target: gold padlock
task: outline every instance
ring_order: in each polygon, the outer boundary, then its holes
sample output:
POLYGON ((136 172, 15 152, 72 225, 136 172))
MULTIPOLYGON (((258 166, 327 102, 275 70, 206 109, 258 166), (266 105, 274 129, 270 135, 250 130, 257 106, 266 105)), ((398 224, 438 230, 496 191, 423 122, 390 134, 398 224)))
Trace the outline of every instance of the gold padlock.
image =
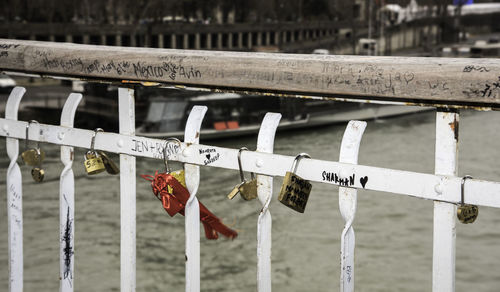
POLYGON ((106 168, 103 161, 101 155, 100 157, 94 149, 95 143, 95 139, 97 135, 98 132, 104 131, 100 128, 98 128, 94 130, 94 133, 91 139, 90 150, 85 154, 84 159, 85 157, 84 163, 85 169, 88 175, 92 175, 97 174, 102 172, 107 169, 106 168))
POLYGON ((108 173, 114 175, 119 174, 120 170, 119 168, 107 154, 103 151, 97 151, 97 155, 102 159, 105 169, 108 173))
POLYGON ((472 176, 467 175, 462 178, 461 185, 461 203, 459 207, 457 209, 457 217, 461 223, 466 224, 472 223, 477 219, 479 211, 479 209, 477 205, 465 204, 464 201, 464 190, 465 180, 470 178, 472 180, 472 176))
POLYGON ((36 167, 32 169, 31 174, 34 181, 39 183, 43 181, 45 172, 42 168, 36 167))
POLYGON ((25 150, 21 155, 21 157, 23 161, 26 165, 35 166, 39 165, 45 158, 45 152, 40 148, 39 143, 38 141, 37 143, 37 147, 35 148, 28 149, 29 133, 29 128, 32 122, 33 123, 37 123, 38 125, 38 121, 32 120, 27 124, 26 129, 25 146, 25 150))
POLYGON ((233 188, 231 192, 227 195, 227 198, 232 200, 235 196, 239 193, 243 199, 248 201, 257 198, 257 183, 256 179, 254 179, 250 181, 245 181, 241 182, 233 188))
POLYGON ((185 176, 185 171, 183 170, 177 170, 169 173, 171 175, 183 186, 186 187, 185 176))
POLYGON ((89 150, 85 155, 85 159, 84 164, 86 171, 88 175, 92 175, 100 173, 106 170, 102 158, 96 154, 96 152, 92 150, 89 150))
POLYGON ((21 155, 23 161, 26 165, 35 166, 45 159, 45 153, 42 149, 38 148, 34 148, 24 151, 21 155))
POLYGON ((244 177, 242 166, 241 157, 241 152, 244 150, 249 150, 245 147, 241 147, 238 152, 238 162, 241 182, 233 188, 233 190, 229 193, 227 197, 232 200, 239 192, 243 199, 248 201, 257 198, 257 181, 254 173, 251 173, 251 180, 247 181, 244 177))
POLYGON ((473 205, 468 204, 460 206, 459 206, 457 210, 457 216, 460 222, 464 224, 467 224, 472 223, 477 219, 479 210, 477 205, 473 205))
POLYGON ((254 199, 256 199, 258 194, 257 191, 257 181, 254 177, 253 179, 249 181, 245 181, 239 188, 239 190, 240 194, 243 199, 248 201, 254 199))
MULTIPOLYGON (((45 172, 42 168, 42 160, 40 159, 38 159, 38 165, 32 169, 31 174, 34 181, 39 183, 43 181, 45 172)), ((40 157, 40 149, 37 149, 36 148, 38 157, 40 157)))
POLYGON ((292 167, 291 171, 286 172, 280 191, 278 199, 281 203, 294 210, 301 213, 304 213, 305 209, 312 187, 311 183, 297 175, 294 173, 297 171, 298 163, 301 159, 305 157, 310 158, 309 154, 301 153, 295 157, 292 167))
MULTIPOLYGON (((186 187, 185 177, 185 173, 184 169, 173 171, 172 172, 168 164, 168 158, 167 149, 169 149, 168 145, 170 141, 173 141, 178 144, 178 148, 179 150, 181 146, 181 142, 179 139, 175 138, 167 138, 166 141, 165 146, 163 150, 165 169, 166 173, 171 175, 172 176, 184 187, 186 187)), ((172 193, 173 191, 172 187, 169 185, 167 185, 167 189, 169 193, 172 193)))

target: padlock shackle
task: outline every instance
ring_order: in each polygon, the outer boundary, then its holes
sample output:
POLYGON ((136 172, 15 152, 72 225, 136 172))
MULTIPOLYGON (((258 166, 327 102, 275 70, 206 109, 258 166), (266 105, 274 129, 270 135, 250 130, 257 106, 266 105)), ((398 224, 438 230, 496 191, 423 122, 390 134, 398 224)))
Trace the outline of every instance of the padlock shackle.
POLYGON ((171 172, 170 168, 168 164, 168 160, 167 149, 169 142, 173 141, 179 145, 179 147, 180 149, 182 145, 180 140, 176 138, 172 137, 171 138, 167 138, 165 141, 165 145, 163 149, 163 156, 164 160, 165 168, 166 173, 168 174, 171 172))
POLYGON ((38 167, 41 168, 42 166, 42 162, 41 151, 39 147, 36 148, 38 149, 36 149, 38 157, 39 157, 38 162, 38 167))
POLYGON ((299 162, 302 158, 311 158, 311 156, 309 154, 305 153, 299 153, 295 158, 292 164, 291 171, 291 172, 295 174, 297 170, 299 162))
POLYGON ((98 132, 103 132, 105 131, 101 128, 96 128, 94 131, 91 141, 90 150, 93 151, 94 151, 95 142, 95 138, 96 138, 98 132))
POLYGON ((241 152, 244 150, 248 151, 248 148, 246 147, 241 147, 238 152, 237 159, 238 157, 238 163, 240 176, 241 182, 245 182, 244 175, 242 167, 241 156, 241 152))
MULTIPOLYGON (((29 131, 29 129, 32 123, 40 124, 37 122, 39 121, 34 120, 30 120, 27 125, 26 127, 25 142, 25 149, 28 149, 29 131)), ((37 142, 37 148, 39 148, 39 142, 37 142)))
MULTIPOLYGON (((243 171, 242 166, 241 157, 241 153, 243 150, 248 151, 250 150, 246 147, 241 147, 238 152, 238 161, 240 176, 241 182, 244 182, 245 180, 243 171)), ((255 179, 255 175, 252 171, 251 173, 251 178, 252 180, 255 179)))
POLYGON ((473 177, 469 175, 466 175, 462 178, 461 183, 461 206, 464 206, 465 205, 464 200, 464 187, 466 179, 473 179, 473 177))

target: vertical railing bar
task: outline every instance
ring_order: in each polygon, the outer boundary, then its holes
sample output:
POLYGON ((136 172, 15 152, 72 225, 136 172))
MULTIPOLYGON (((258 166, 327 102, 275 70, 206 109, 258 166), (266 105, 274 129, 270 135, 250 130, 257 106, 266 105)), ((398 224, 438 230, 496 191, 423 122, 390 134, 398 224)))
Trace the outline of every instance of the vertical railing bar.
MULTIPOLYGON (((345 292, 350 292, 354 291, 354 262, 355 240, 355 234, 352 226, 357 208, 357 189, 344 187, 339 187, 339 206, 341 214, 345 222, 346 222, 341 236, 341 263, 340 286, 340 291, 345 292)), ((357 164, 360 144, 366 126, 366 122, 358 121, 350 121, 348 124, 344 133, 340 150, 339 162, 357 164)), ((340 179, 349 180, 351 175, 355 176, 342 170, 340 174, 340 179)))
MULTIPOLYGON (((200 170, 198 165, 184 164, 186 186, 191 196, 186 203, 185 214, 186 258, 186 271, 185 275, 186 285, 185 290, 191 292, 200 292, 200 223, 199 204, 196 195, 198 190, 200 179, 200 170)), ((201 125, 204 117, 207 110, 207 106, 194 106, 191 111, 188 118, 185 129, 184 143, 198 144, 199 140, 201 125)), ((186 148, 182 154, 188 156, 190 149, 186 148)))
MULTIPOLYGON (((271 273, 271 258, 272 236, 272 218, 268 209, 272 198, 273 176, 257 175, 257 188, 259 200, 263 206, 258 217, 257 244, 257 291, 262 292, 270 292, 272 288, 271 273)), ((281 114, 275 113, 267 113, 263 120, 259 131, 256 152, 273 153, 275 134, 281 118, 281 114)), ((265 161, 255 160, 256 166, 260 167, 264 165, 265 161)))
MULTIPOLYGON (((75 208, 74 197, 75 190, 74 181, 74 176, 72 168, 74 156, 74 149, 70 146, 61 146, 61 160, 64 165, 64 168, 60 176, 60 199, 59 197, 60 205, 60 273, 60 284, 59 288, 61 292, 70 292, 74 290, 73 286, 74 276, 74 233, 75 229, 74 218, 74 206, 75 208)), ((76 110, 82 98, 81 94, 71 93, 65 103, 62 111, 60 125, 69 128, 73 128, 76 110)), ((64 137, 64 132, 60 132, 58 136, 61 141, 64 137)))
MULTIPOLYGON (((120 221, 121 225, 120 246, 120 262, 121 292, 134 292, 136 288, 136 157, 124 154, 120 154, 120 221)), ((119 130, 120 134, 131 135, 135 135, 135 117, 134 90, 126 88, 119 88, 118 92, 119 104, 119 130)), ((118 146, 124 148, 124 143, 119 141, 118 146)))
MULTIPOLYGON (((434 201, 434 210, 433 251, 433 292, 450 292, 455 291, 455 261, 456 227, 456 205, 437 201, 434 201)), ((435 174, 456 176, 457 174, 459 112, 446 112, 438 110, 436 116, 436 138, 435 161, 435 174)), ((442 188, 438 185, 435 190, 442 192, 442 188)))
MULTIPOLYGON (((9 166, 7 172, 7 205, 8 227, 9 278, 9 292, 19 292, 23 291, 23 224, 22 201, 22 177, 19 165, 16 163, 19 155, 19 143, 18 139, 9 138, 9 128, 4 126, 3 130, 6 132, 6 145, 7 153, 10 159, 9 166)), ((5 110, 5 119, 18 120, 18 111, 21 99, 26 91, 23 87, 15 87, 11 92, 8 98, 5 110)))

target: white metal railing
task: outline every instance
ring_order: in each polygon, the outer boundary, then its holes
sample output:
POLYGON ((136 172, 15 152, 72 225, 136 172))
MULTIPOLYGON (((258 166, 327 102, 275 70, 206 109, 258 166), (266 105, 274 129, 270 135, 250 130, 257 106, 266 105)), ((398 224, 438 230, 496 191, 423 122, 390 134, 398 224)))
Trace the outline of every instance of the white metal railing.
MULTIPOLYGON (((461 178, 457 177, 458 112, 442 109, 471 107, 482 110, 500 108, 500 61, 493 59, 458 59, 295 55, 141 49, 47 43, 0 39, 2 55, 0 70, 53 76, 59 78, 87 78, 119 83, 157 82, 165 86, 187 86, 225 90, 251 90, 263 93, 283 92, 288 96, 327 99, 406 104, 423 104, 437 107, 436 132, 435 174, 404 171, 357 164, 357 154, 366 123, 352 120, 348 125, 341 145, 339 162, 314 159, 303 159, 296 173, 304 179, 339 186, 339 208, 346 225, 341 235, 341 267, 340 286, 342 291, 354 291, 354 254, 355 240, 353 223, 356 212, 356 189, 387 192, 434 201, 433 292, 454 291, 455 279, 455 242, 456 206, 461 200, 461 178)), ((134 94, 132 89, 120 88, 118 92, 120 133, 99 133, 95 139, 95 149, 120 154, 121 254, 121 291, 135 291, 136 235, 136 185, 135 158, 142 157, 162 159, 165 141, 135 136, 134 94), (136 142, 148 146, 137 152, 136 142)), ((184 163, 187 187, 191 196, 185 208, 186 256, 186 291, 200 291, 200 237, 199 208, 196 195, 200 181, 199 166, 238 170, 237 149, 199 144, 200 126, 207 108, 193 107, 186 125, 184 141, 179 148, 168 149, 167 158, 184 163), (203 152, 206 148, 218 154, 218 160, 206 162, 203 152)), ((73 93, 67 100, 61 118, 61 125, 31 124, 28 139, 61 146, 61 159, 65 167, 61 175, 61 262, 61 291, 72 291, 74 254, 72 250, 74 225, 73 208, 74 183, 71 168, 73 147, 88 148, 94 131, 72 128, 74 114, 81 96, 73 93)), ((258 197, 263 206, 257 218, 257 286, 259 291, 271 291, 271 251, 272 221, 269 203, 272 198, 272 178, 285 175, 295 157, 273 154, 274 137, 280 114, 268 113, 262 122, 255 151, 242 152, 242 170, 257 173, 258 197)), ((21 291, 23 281, 22 222, 22 187, 20 170, 16 162, 19 152, 18 139, 25 139, 27 122, 17 120, 18 108, 25 90, 17 87, 12 92, 7 103, 5 119, 0 119, 0 136, 7 136, 7 153, 11 161, 7 173, 10 291, 21 291)), ((470 178, 466 187, 465 203, 500 208, 500 183, 470 178)))
MULTIPOLYGON (((348 125, 342 141, 339 162, 311 159, 302 160, 296 174, 310 181, 339 185, 339 200, 341 215, 346 222, 341 237, 341 291, 354 291, 354 230, 352 225, 356 210, 356 189, 361 188, 367 190, 381 191, 427 199, 435 200, 434 238, 433 291, 454 291, 454 281, 456 204, 461 201, 461 178, 456 177, 456 166, 457 142, 455 129, 458 125, 458 112, 436 112, 436 174, 429 174, 358 165, 357 158, 360 142, 366 126, 365 122, 351 121, 348 125)), ((121 291, 135 291, 135 202, 136 188, 135 157, 145 157, 163 159, 163 146, 166 141, 135 136, 133 90, 119 88, 120 133, 100 133, 95 138, 95 149, 120 154, 121 232, 121 291), (137 142, 152 146, 139 153, 134 146, 137 142)), ((185 139, 180 148, 173 148, 167 154, 169 159, 185 163, 186 184, 191 196, 186 206, 186 291, 200 291, 200 235, 199 212, 196 195, 200 179, 199 166, 227 168, 237 170, 237 149, 198 144, 200 127, 207 107, 195 106, 191 112, 186 126, 185 139), (219 160, 207 162, 202 150, 210 149, 219 155, 219 160)), ((60 244, 60 291, 73 291, 74 235, 74 185, 72 169, 73 147, 89 148, 94 131, 72 128, 74 115, 82 95, 72 93, 67 100, 62 113, 60 126, 32 123, 28 129, 30 140, 61 145, 61 159, 65 167, 61 174, 60 187, 60 231, 62 240, 60 244)), ((245 151, 242 155, 242 169, 258 174, 258 197, 263 206, 258 218, 258 242, 257 247, 258 269, 257 283, 259 291, 271 291, 271 218, 269 203, 272 198, 272 177, 283 176, 292 164, 294 157, 272 154, 275 133, 281 114, 268 113, 261 124, 256 151, 245 151)), ((17 121, 17 110, 25 90, 18 87, 13 90, 8 99, 5 119, 0 119, 0 135, 7 137, 7 151, 11 160, 7 174, 7 192, 9 228, 9 251, 10 291, 22 291, 23 271, 22 232, 22 186, 19 168, 16 162, 18 155, 18 140, 26 138, 27 121, 17 121)), ((500 208, 500 183, 472 179, 467 181, 465 203, 500 208)))

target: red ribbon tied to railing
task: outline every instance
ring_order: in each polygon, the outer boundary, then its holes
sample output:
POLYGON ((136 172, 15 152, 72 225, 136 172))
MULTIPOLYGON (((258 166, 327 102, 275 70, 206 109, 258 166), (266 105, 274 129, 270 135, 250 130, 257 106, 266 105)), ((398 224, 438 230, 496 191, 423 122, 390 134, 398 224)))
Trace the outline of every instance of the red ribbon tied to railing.
MULTIPOLYGON (((175 178, 171 175, 166 173, 159 173, 156 171, 155 175, 140 175, 145 179, 151 182, 152 189, 157 198, 161 200, 163 207, 171 217, 178 213, 184 216, 184 209, 190 195, 187 189, 175 178), (172 187, 170 192, 168 186, 172 187)), ((219 218, 212 213, 199 201, 200 217, 200 221, 203 223, 206 239, 218 239, 218 232, 231 239, 237 238, 237 232, 231 229, 222 223, 219 218)))

